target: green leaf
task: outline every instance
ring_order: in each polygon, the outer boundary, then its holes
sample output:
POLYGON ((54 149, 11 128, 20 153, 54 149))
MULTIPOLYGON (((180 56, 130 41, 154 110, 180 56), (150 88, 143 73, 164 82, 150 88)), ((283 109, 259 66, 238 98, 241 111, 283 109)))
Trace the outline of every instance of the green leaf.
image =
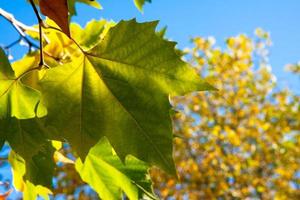
POLYGON ((164 27, 157 32, 157 35, 162 38, 164 38, 166 34, 167 30, 167 26, 164 27))
POLYGON ((100 3, 98 1, 94 0, 68 0, 68 4, 69 12, 71 16, 76 15, 77 15, 77 13, 75 7, 75 3, 83 3, 98 9, 102 9, 102 7, 100 3))
POLYGON ((121 199, 122 191, 131 199, 138 199, 139 195, 139 191, 143 184, 146 189, 143 189, 151 194, 151 182, 147 179, 148 165, 132 157, 129 157, 124 165, 118 157, 118 156, 113 153, 113 150, 106 138, 102 138, 98 144, 91 149, 83 164, 80 159, 77 160, 75 165, 76 169, 84 181, 88 183, 99 195, 103 199, 107 199, 111 200, 116 199, 121 199))
POLYGON ((48 188, 52 188, 52 179, 54 175, 54 170, 56 165, 54 161, 53 157, 55 150, 50 141, 48 143, 44 144, 38 153, 32 157, 33 158, 29 161, 26 160, 26 170, 25 179, 28 180, 35 185, 39 185, 44 186, 48 188))
POLYGON ((102 19, 103 20, 92 20, 86 24, 85 28, 81 28, 80 25, 73 23, 71 25, 71 32, 74 38, 78 44, 85 49, 89 49, 96 45, 105 35, 110 28, 115 25, 115 23, 111 21, 107 21, 102 19))
POLYGON ((46 132, 41 123, 38 119, 20 120, 13 118, 9 118, 4 120, 0 120, 0 124, 1 128, 0 133, 1 137, 8 141, 11 147, 20 155, 26 160, 30 160, 34 155, 38 153, 44 143, 46 143, 46 132))
POLYGON ((6 55, 5 54, 4 50, 1 47, 0 50, 0 81, 3 80, 9 79, 13 79, 14 77, 14 73, 11 67, 8 59, 6 55))
POLYGON ((14 73, 4 52, 1 48, 0 50, 0 119, 11 117, 15 117, 19 119, 26 119, 33 118, 37 116, 37 110, 38 106, 40 106, 43 111, 40 115, 45 115, 46 109, 42 105, 39 105, 41 95, 40 92, 28 86, 23 84, 20 80, 21 74, 19 77, 15 77, 14 73))
POLYGON ((40 185, 36 186, 30 182, 28 181, 26 181, 23 192, 23 200, 31 200, 40 199, 37 197, 42 197, 43 200, 50 200, 49 195, 53 193, 47 188, 40 185))
POLYGON ((43 122, 39 119, 19 120, 15 118, 9 118, 4 120, 0 120, 0 135, 1 139, 5 139, 9 143, 11 147, 17 154, 21 156, 26 165, 26 179, 36 185, 41 185, 49 187, 51 186, 54 166, 54 162, 52 158, 54 152, 52 147, 47 139, 50 135, 47 130, 43 127, 43 122))
POLYGON ((69 63, 49 70, 42 81, 43 98, 48 108, 47 124, 55 126, 63 137, 69 141, 81 158, 85 158, 90 148, 95 145, 100 138, 106 136, 122 160, 129 154, 149 163, 155 165, 172 174, 176 174, 172 156, 172 126, 169 111, 171 107, 169 101, 169 95, 181 95, 188 92, 212 89, 212 87, 202 80, 190 66, 183 62, 174 50, 175 43, 164 40, 155 33, 157 22, 141 23, 133 21, 122 21, 117 25, 109 30, 102 41, 92 49, 69 63))
MULTIPOLYGON (((100 3, 98 1, 94 0, 68 0, 68 4, 69 12, 71 16, 76 15, 77 15, 76 9, 75 8, 75 4, 78 3, 83 3, 98 9, 102 9, 102 7, 100 3)), ((146 2, 151 3, 151 0, 134 0, 134 2, 137 8, 141 11, 142 11, 143 7, 146 2)))
MULTIPOLYGON (((41 186, 43 185, 34 184, 28 180, 24 180, 24 176, 28 178, 28 176, 33 176, 40 179, 39 182, 45 182, 43 181, 49 182, 49 176, 52 180, 53 173, 53 169, 52 167, 54 163, 48 160, 50 158, 47 155, 52 153, 52 150, 50 148, 50 152, 40 152, 43 154, 37 156, 42 156, 43 161, 44 165, 33 160, 28 164, 26 163, 22 157, 13 151, 10 152, 8 159, 12 167, 13 179, 13 184, 15 188, 23 193, 23 199, 28 200, 37 199, 38 196, 42 196, 44 200, 50 199, 48 195, 52 193, 48 188, 41 186), (36 166, 30 169, 34 165, 36 166)), ((49 150, 48 148, 44 150, 49 150)), ((40 161, 42 160, 38 159, 40 163, 40 161)))
POLYGON ((137 8, 138 8, 141 12, 145 3, 146 2, 151 3, 151 0, 134 0, 134 2, 137 8))
MULTIPOLYGON (((5 143, 5 139, 0 137, 0 149, 1 151, 5 143)), ((0 134, 1 136, 1 131, 0 134)))

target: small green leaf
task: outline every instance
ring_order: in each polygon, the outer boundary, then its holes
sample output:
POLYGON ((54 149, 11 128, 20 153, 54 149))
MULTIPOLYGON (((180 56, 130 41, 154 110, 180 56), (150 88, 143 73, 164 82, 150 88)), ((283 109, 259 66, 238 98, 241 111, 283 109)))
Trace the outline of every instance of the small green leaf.
POLYGON ((44 186, 48 188, 52 188, 52 179, 54 175, 54 169, 56 165, 54 161, 53 157, 55 150, 53 146, 51 144, 49 141, 43 145, 36 155, 34 155, 30 161, 26 160, 26 170, 25 179, 28 180, 35 185, 39 185, 44 186))
POLYGON ((92 21, 88 22, 84 28, 81 28, 78 24, 72 23, 71 26, 71 32, 73 36, 73 37, 77 42, 82 47, 85 49, 89 49, 95 46, 105 35, 110 28, 115 25, 115 23, 111 21, 101 20, 90 20, 92 21))
POLYGON ((123 190, 129 199, 138 199, 140 187, 143 188, 142 185, 146 186, 144 190, 151 194, 151 182, 147 179, 148 165, 132 157, 128 158, 124 165, 118 157, 118 156, 113 154, 113 150, 106 138, 102 138, 97 145, 93 147, 83 163, 82 163, 80 159, 77 160, 75 165, 76 169, 84 181, 88 183, 99 195, 102 199, 106 200, 107 199, 112 200, 117 199, 121 199, 122 192, 123 190), (141 184, 138 188, 137 184, 141 184))
MULTIPOLYGON (((52 179, 54 167, 53 159, 49 160, 50 156, 48 156, 52 153, 52 149, 45 149, 46 151, 51 150, 48 152, 41 152, 42 155, 38 155, 43 159, 44 164, 38 163, 42 160, 38 159, 40 161, 38 162, 35 160, 30 161, 30 163, 24 161, 22 157, 13 151, 10 152, 8 160, 12 167, 13 179, 13 184, 15 188, 23 193, 23 200, 30 200, 35 199, 39 196, 43 197, 44 200, 50 199, 48 195, 52 193, 49 189, 39 184, 40 183, 44 184, 49 185, 49 177, 51 176, 50 182, 52 179), (29 179, 36 179, 39 178, 39 179, 35 185, 29 179), (30 168, 34 165, 34 168, 30 168)), ((45 148, 51 148, 50 147, 45 148)))
POLYGON ((71 16, 76 15, 77 15, 77 14, 75 6, 76 3, 83 3, 98 9, 102 9, 102 7, 100 3, 96 0, 68 0, 68 4, 69 12, 71 16))
POLYGON ((41 95, 40 92, 24 84, 20 81, 20 77, 15 77, 15 76, 4 52, 1 48, 0 50, 0 119, 8 118, 11 117, 15 117, 19 119, 26 119, 33 118, 37 116, 37 110, 38 106, 42 106, 44 111, 42 114, 44 116, 46 108, 39 104, 41 95))
POLYGON ((54 162, 52 158, 54 152, 52 147, 47 139, 50 135, 47 130, 43 126, 43 122, 39 119, 33 119, 21 120, 14 118, 9 118, 4 120, 0 120, 0 135, 1 139, 5 139, 9 143, 11 147, 17 154, 21 156, 26 166, 26 172, 25 179, 31 182, 36 185, 41 185, 49 187, 51 186, 53 172, 54 166, 54 162))
POLYGON ((134 0, 134 2, 137 8, 141 11, 143 10, 143 5, 144 7, 145 2, 151 3, 151 0, 134 0))
POLYGON ((8 141, 11 147, 20 155, 26 160, 30 160, 41 148, 43 144, 47 141, 46 136, 46 131, 43 127, 41 122, 37 119, 19 120, 15 118, 7 118, 9 119, 0 120, 0 124, 1 128, 0 133, 1 137, 8 141))
POLYGON ((8 59, 6 55, 5 54, 4 50, 1 47, 0 49, 0 81, 2 80, 13 79, 14 77, 14 73, 12 69, 8 59))

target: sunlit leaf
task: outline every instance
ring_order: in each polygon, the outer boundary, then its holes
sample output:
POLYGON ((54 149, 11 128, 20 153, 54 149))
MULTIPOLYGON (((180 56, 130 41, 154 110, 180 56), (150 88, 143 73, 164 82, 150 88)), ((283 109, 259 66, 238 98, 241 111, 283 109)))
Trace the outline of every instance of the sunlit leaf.
POLYGON ((49 112, 47 119, 48 123, 56 127, 63 137, 67 139, 83 159, 89 150, 101 137, 106 136, 123 161, 128 153, 142 160, 158 166, 170 173, 175 174, 172 156, 172 141, 173 137, 169 112, 171 108, 168 98, 169 94, 174 95, 180 95, 188 92, 214 89, 201 79, 192 68, 182 61, 174 50, 175 43, 166 41, 156 35, 155 30, 157 22, 139 24, 135 20, 123 21, 109 30, 102 41, 92 49, 70 63, 49 70, 42 82, 43 93, 49 112))

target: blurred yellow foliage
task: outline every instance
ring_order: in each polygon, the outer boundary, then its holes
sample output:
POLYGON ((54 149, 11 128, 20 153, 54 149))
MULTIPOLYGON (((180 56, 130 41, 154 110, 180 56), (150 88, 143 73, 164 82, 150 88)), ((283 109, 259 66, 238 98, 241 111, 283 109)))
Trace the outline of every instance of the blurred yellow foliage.
POLYGON ((174 118, 175 133, 181 137, 175 139, 175 150, 174 154, 178 172, 179 180, 170 177, 157 169, 151 171, 156 191, 162 199, 275 199, 281 200, 288 199, 300 199, 300 111, 300 97, 287 90, 280 90, 276 85, 276 79, 271 72, 271 68, 268 62, 268 52, 267 48, 271 43, 268 33, 259 28, 256 32, 257 37, 253 41, 245 35, 241 35, 227 39, 227 46, 224 50, 214 46, 214 38, 194 38, 194 47, 189 51, 190 61, 205 79, 220 90, 216 92, 194 93, 184 97, 177 97, 172 99, 172 103, 184 112, 181 114, 177 113, 174 118))

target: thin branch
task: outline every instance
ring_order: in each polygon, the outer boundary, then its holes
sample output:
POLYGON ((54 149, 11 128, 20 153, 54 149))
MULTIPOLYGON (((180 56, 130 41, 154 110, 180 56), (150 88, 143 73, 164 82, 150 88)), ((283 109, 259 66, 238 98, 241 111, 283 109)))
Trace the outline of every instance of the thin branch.
MULTIPOLYGON (((8 157, 0 157, 0 161, 7 161, 8 159, 8 157)), ((1 184, 0 183, 0 185, 1 185, 1 184)))
POLYGON ((40 60, 39 65, 41 68, 45 65, 44 61, 43 46, 43 36, 42 38, 43 34, 42 31, 43 21, 33 1, 34 0, 30 0, 30 3, 38 20, 39 26, 39 34, 40 50, 40 60))
POLYGON ((37 29, 30 26, 28 26, 24 24, 16 19, 15 18, 12 14, 6 11, 1 8, 0 9, 0 15, 2 16, 11 23, 14 27, 15 28, 17 29, 20 34, 24 37, 26 36, 25 32, 28 31, 38 32, 38 30, 37 29))
MULTIPOLYGON (((19 21, 10 13, 0 8, 0 16, 1 16, 10 23, 13 27, 19 34, 20 35, 19 39, 3 47, 4 49, 8 50, 15 45, 19 43, 23 40, 24 41, 28 44, 29 48, 29 52, 33 46, 36 49, 40 49, 40 47, 34 43, 30 40, 29 41, 28 34, 25 32, 29 31, 38 33, 39 31, 38 29, 30 26, 28 26, 19 21)), ((50 54, 47 52, 43 51, 44 54, 53 59, 59 62, 60 60, 60 58, 55 57, 50 54)), ((47 42, 45 43, 49 43, 49 40, 45 34, 43 34, 43 39, 47 42)))
MULTIPOLYGON (((29 47, 29 51, 31 51, 32 46, 33 47, 37 49, 39 49, 39 46, 34 43, 28 39, 26 32, 27 31, 39 32, 38 31, 38 30, 32 27, 26 25, 19 21, 15 19, 13 15, 4 10, 0 8, 0 16, 1 16, 8 21, 19 34, 21 39, 22 39, 27 43, 29 47)), ((13 43, 11 44, 5 47, 10 47, 18 43, 13 43)), ((21 41, 20 39, 19 41, 21 41)))
POLYGON ((4 49, 9 49, 17 44, 21 42, 22 38, 21 35, 18 40, 17 38, 17 40, 13 42, 8 45, 5 46, 4 49))

